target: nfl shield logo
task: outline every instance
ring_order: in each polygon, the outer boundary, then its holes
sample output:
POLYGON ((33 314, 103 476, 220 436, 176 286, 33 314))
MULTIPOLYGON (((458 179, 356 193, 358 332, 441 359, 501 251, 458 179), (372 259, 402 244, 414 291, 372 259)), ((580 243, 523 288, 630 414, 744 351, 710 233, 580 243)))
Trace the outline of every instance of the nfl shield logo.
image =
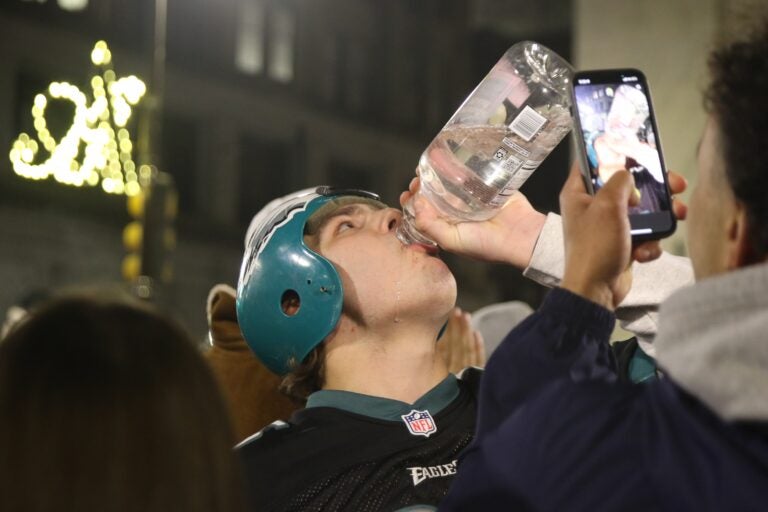
POLYGON ((418 411, 414 409, 407 414, 401 416, 409 431, 413 435, 420 435, 428 437, 437 430, 435 423, 429 412, 425 410, 423 411, 418 411))

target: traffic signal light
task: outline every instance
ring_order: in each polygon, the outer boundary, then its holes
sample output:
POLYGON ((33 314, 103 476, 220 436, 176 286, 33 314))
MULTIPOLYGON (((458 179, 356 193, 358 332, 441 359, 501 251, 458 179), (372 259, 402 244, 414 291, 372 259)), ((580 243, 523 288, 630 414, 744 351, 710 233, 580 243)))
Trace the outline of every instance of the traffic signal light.
POLYGON ((173 223, 177 214, 178 200, 172 176, 166 173, 154 171, 149 185, 138 194, 127 198, 127 209, 132 219, 123 229, 123 242, 127 252, 122 264, 122 275, 128 281, 134 283, 141 280, 151 283, 160 281, 166 283, 172 279, 172 267, 169 255, 175 247, 176 239, 173 223))

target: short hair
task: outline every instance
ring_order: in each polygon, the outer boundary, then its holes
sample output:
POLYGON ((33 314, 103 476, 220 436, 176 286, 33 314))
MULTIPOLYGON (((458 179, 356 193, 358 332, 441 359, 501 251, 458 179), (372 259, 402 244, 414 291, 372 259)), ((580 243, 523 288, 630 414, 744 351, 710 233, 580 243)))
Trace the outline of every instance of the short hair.
POLYGON ((0 346, 0 483, 0 510, 55 511, 107 510, 112 511, 240 511, 244 505, 244 486, 238 460, 233 452, 234 440, 225 406, 212 374, 191 340, 176 324, 157 313, 135 304, 82 297, 66 297, 52 300, 15 328, 0 346))
POLYGON ((320 390, 324 384, 325 378, 325 347, 324 342, 320 342, 301 362, 292 361, 289 363, 290 371, 283 378, 278 389, 297 403, 304 405, 310 394, 320 390))
POLYGON ((709 60, 711 82, 705 96, 706 109, 716 118, 722 143, 720 150, 725 162, 727 180, 737 199, 745 205, 751 229, 750 238, 758 257, 768 253, 768 93, 768 19, 747 39, 731 43, 712 53, 709 60))

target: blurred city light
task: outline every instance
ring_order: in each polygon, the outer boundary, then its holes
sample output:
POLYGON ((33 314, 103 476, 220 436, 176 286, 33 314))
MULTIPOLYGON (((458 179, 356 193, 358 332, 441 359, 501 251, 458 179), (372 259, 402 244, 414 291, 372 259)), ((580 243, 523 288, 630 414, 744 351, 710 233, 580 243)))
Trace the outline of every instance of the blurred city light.
POLYGON ((9 156, 15 172, 26 179, 41 180, 52 176, 59 183, 75 186, 95 186, 100 183, 103 190, 110 194, 136 195, 140 192, 142 183, 139 178, 132 156, 133 144, 126 126, 132 114, 132 106, 137 105, 146 92, 146 87, 143 81, 134 76, 118 78, 112 69, 107 68, 112 64, 112 55, 105 41, 98 41, 90 54, 93 64, 103 69, 102 74, 93 76, 89 82, 92 92, 92 101, 89 106, 87 96, 76 86, 66 82, 52 82, 45 93, 39 93, 35 96, 31 111, 37 136, 37 140, 22 132, 13 144, 9 156), (64 136, 58 141, 50 134, 45 116, 46 109, 51 101, 68 101, 74 105, 74 115, 71 124, 64 136), (41 147, 50 155, 41 163, 35 163, 41 147))
POLYGON ((65 10, 70 11, 78 11, 82 10, 86 8, 88 4, 88 0, 58 0, 57 2, 59 7, 65 10))
MULTIPOLYGON (((74 12, 84 10, 88 5, 88 0, 57 0, 57 4, 61 9, 74 12)), ((46 0, 21 0, 27 2, 46 3, 46 0)))

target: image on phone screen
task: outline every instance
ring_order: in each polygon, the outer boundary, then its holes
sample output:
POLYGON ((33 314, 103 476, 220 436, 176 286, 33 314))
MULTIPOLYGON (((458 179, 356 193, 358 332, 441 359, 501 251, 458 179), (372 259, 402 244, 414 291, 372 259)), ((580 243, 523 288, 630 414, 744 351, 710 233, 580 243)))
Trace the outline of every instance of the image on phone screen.
POLYGON ((574 81, 574 100, 583 143, 584 159, 589 169, 589 177, 595 193, 618 171, 626 170, 631 173, 640 196, 639 205, 630 208, 629 212, 634 234, 668 233, 674 228, 665 170, 646 84, 641 75, 618 74, 614 77, 598 79, 583 78, 578 75, 574 81))

